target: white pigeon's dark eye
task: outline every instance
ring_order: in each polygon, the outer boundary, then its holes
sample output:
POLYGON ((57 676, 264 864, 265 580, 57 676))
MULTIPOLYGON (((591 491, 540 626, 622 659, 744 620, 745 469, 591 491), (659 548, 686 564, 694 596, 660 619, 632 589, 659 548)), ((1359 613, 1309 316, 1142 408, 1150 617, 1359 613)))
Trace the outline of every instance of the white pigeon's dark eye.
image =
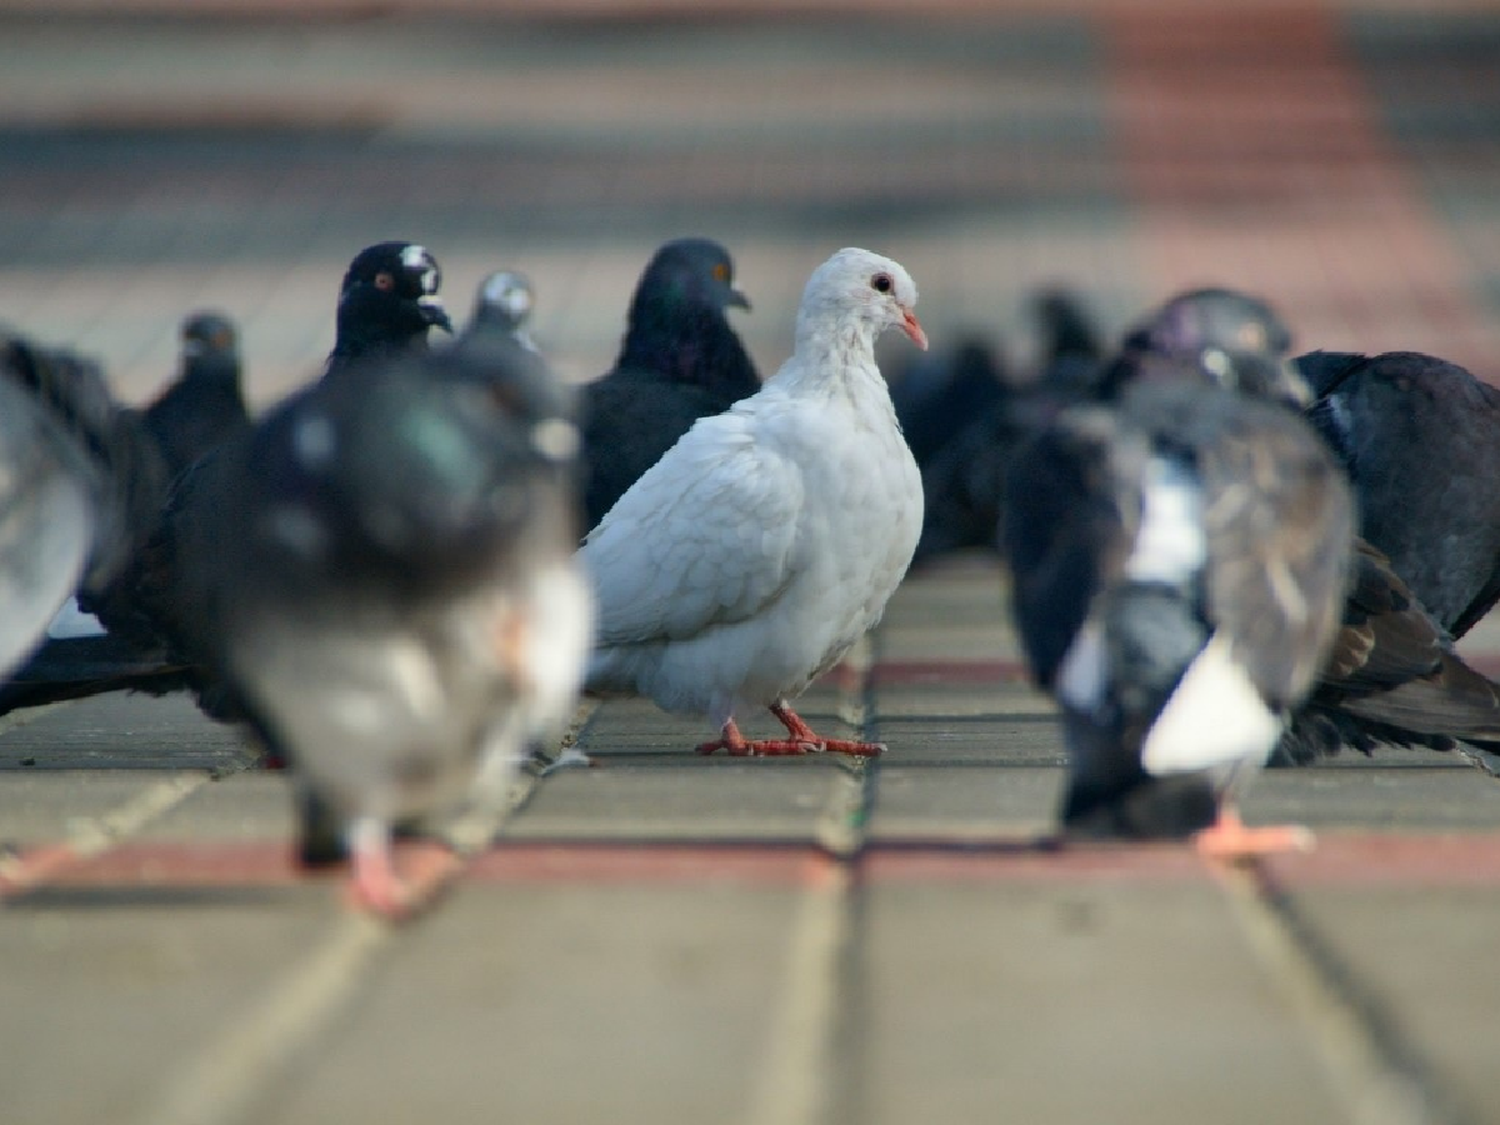
POLYGON ((877 292, 884 293, 889 293, 893 287, 893 282, 891 276, 885 273, 878 273, 872 278, 871 285, 877 292))

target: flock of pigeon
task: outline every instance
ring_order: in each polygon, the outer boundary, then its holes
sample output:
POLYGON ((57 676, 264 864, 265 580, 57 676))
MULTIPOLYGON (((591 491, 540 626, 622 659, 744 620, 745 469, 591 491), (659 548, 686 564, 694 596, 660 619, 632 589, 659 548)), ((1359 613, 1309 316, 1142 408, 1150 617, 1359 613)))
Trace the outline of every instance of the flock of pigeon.
POLYGON ((0 711, 113 690, 192 691, 207 715, 245 725, 298 791, 304 863, 350 862, 352 895, 369 910, 398 919, 422 904, 391 837, 465 801, 491 800, 530 747, 559 738, 581 693, 645 696, 670 712, 708 718, 716 737, 696 749, 741 755, 880 754, 882 745, 817 735, 791 704, 876 624, 911 563, 964 546, 998 550, 1010 570, 1015 621, 1036 682, 1057 700, 1069 756, 1063 829, 1086 837, 1191 837, 1209 854, 1237 856, 1300 844, 1296 829, 1243 827, 1234 798, 1258 768, 1383 744, 1459 749, 1483 765, 1500 742, 1500 689, 1460 658, 1453 645, 1500 597, 1500 513, 1489 484, 1500 476, 1500 393, 1458 367, 1419 353, 1291 355, 1290 332, 1263 301, 1222 288, 1183 293, 1151 312, 1112 349, 1069 293, 1042 293, 1035 308, 1050 344, 1030 379, 1011 379, 982 339, 918 358, 889 386, 875 361, 877 339, 894 328, 925 353, 915 282, 898 262, 861 249, 841 249, 811 273, 797 313, 792 356, 763 380, 728 320, 728 309, 748 309, 727 250, 706 238, 665 243, 642 271, 615 366, 577 393, 556 378, 526 332, 532 289, 518 272, 486 278, 468 324, 456 334, 440 297, 440 268, 422 245, 383 241, 355 256, 338 291, 335 345, 319 378, 254 419, 244 403, 235 326, 222 315, 196 314, 183 323, 181 372, 167 390, 139 410, 115 402, 94 362, 8 334, 0 344, 0 711), (785 727, 785 738, 747 740, 736 720, 763 706, 785 727))

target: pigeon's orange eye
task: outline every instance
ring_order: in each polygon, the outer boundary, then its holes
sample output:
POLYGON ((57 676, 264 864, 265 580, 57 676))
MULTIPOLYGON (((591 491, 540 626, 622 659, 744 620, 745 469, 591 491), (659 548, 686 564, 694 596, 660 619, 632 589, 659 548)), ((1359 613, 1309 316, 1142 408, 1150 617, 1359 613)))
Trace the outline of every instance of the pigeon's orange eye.
POLYGON ((880 293, 889 293, 892 289, 893 283, 889 274, 881 273, 874 276, 871 283, 873 288, 880 293))
POLYGON ((730 278, 730 271, 728 266, 723 263, 718 263, 713 266, 711 272, 714 279, 720 282, 728 282, 730 278))
POLYGON ((384 291, 389 291, 393 289, 395 285, 395 279, 389 272, 383 271, 374 276, 374 284, 377 289, 384 291))

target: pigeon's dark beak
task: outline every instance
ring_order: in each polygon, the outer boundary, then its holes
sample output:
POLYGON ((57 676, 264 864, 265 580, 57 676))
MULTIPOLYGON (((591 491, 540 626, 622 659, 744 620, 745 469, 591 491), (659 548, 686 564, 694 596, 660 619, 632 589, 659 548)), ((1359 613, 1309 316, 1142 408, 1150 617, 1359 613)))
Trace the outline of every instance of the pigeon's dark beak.
POLYGON ((418 304, 428 325, 442 329, 450 334, 454 332, 453 324, 441 300, 436 295, 419 298, 418 304))
POLYGON ((748 298, 739 290, 732 288, 727 288, 727 293, 725 299, 725 303, 726 307, 736 307, 749 311, 752 307, 748 298))

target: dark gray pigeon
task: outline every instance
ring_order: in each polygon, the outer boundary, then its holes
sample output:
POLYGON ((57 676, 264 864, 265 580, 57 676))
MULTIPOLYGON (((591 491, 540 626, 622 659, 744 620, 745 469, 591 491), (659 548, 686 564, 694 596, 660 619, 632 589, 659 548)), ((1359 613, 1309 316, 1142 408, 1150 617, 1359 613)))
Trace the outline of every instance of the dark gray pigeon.
MULTIPOLYGON (((1008 374, 992 346, 979 336, 961 340, 946 356, 946 377, 920 397, 906 387, 911 374, 892 391, 899 418, 922 471, 925 502, 923 531, 914 562, 919 564, 950 552, 967 548, 999 549, 997 530, 1003 518, 1009 462, 1017 447, 1048 418, 1091 395, 1102 364, 1102 347, 1092 320, 1078 296, 1059 288, 1048 288, 1034 295, 1030 303, 1042 332, 1041 360, 1028 377, 1008 374)), ((933 377, 914 365, 909 371, 931 385, 933 377)))
POLYGON ((249 428, 251 415, 245 402, 237 331, 233 322, 223 313, 206 311, 190 314, 181 325, 181 356, 178 374, 143 410, 142 424, 160 449, 170 474, 174 477, 215 447, 249 428))
POLYGON ((1074 407, 1044 429, 1013 461, 1005 544, 1014 575, 1014 612, 1033 675, 1061 706, 1070 764, 1061 822, 1072 834, 1137 838, 1197 836, 1200 847, 1213 854, 1239 855, 1299 843, 1296 829, 1244 829, 1234 812, 1235 795, 1274 751, 1288 716, 1313 690, 1338 628, 1354 534, 1354 502, 1342 472, 1322 441, 1282 400, 1307 402, 1306 387, 1278 357, 1278 340, 1246 325, 1265 324, 1257 304, 1228 293, 1196 293, 1167 304, 1131 337, 1131 354, 1118 367, 1112 405, 1074 407))
POLYGON ((1500 598, 1500 392, 1459 366, 1420 352, 1393 352, 1370 356, 1315 351, 1294 360, 1318 396, 1309 417, 1338 453, 1352 478, 1361 507, 1363 536, 1380 551, 1437 623, 1454 638, 1462 637, 1500 598))
POLYGON ((440 812, 461 801, 481 774, 491 783, 513 765, 526 741, 565 720, 578 688, 589 644, 589 591, 572 557, 577 535, 568 470, 578 444, 569 397, 534 354, 513 347, 509 352, 451 349, 372 364, 356 379, 325 380, 272 410, 249 437, 195 470, 202 477, 190 501, 196 519, 179 526, 178 572, 193 614, 178 622, 185 647, 226 683, 261 741, 292 764, 295 782, 338 820, 353 861, 353 890, 362 904, 390 917, 407 913, 420 895, 394 871, 390 840, 393 823, 440 812))
POLYGON ((666 243, 653 256, 640 278, 629 310, 626 334, 613 368, 583 390, 583 493, 586 525, 592 528, 635 481, 701 417, 718 414, 761 388, 760 377, 726 315, 727 307, 750 308, 747 298, 733 286, 735 268, 728 252, 719 243, 703 238, 683 238, 666 243))

